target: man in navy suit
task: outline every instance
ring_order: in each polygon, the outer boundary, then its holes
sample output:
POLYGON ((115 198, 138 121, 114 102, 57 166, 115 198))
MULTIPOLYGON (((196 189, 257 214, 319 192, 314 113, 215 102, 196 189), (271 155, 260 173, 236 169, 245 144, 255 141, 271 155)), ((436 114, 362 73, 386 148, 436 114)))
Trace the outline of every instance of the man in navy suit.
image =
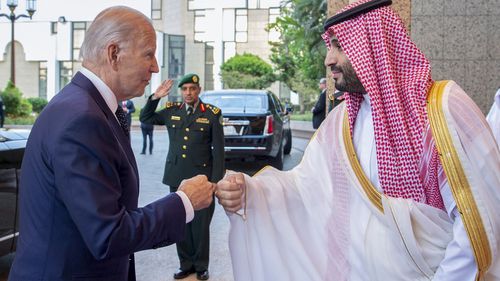
POLYGON ((126 116, 127 123, 129 128, 131 128, 132 118, 132 113, 136 112, 134 104, 131 100, 125 100, 120 103, 123 110, 126 116))
POLYGON ((153 74, 159 71, 155 55, 156 47, 155 31, 148 18, 134 9, 119 6, 106 9, 98 15, 88 30, 82 48, 83 68, 61 92, 54 97, 39 116, 32 129, 23 160, 20 184, 20 234, 16 256, 9 277, 9 281, 26 280, 101 280, 112 281, 135 280, 133 252, 169 245, 183 239, 186 223, 192 220, 194 211, 205 208, 211 204, 214 185, 204 176, 197 176, 182 182, 179 191, 166 196, 142 208, 138 208, 139 179, 135 158, 129 142, 126 122, 119 103, 142 94, 153 74))

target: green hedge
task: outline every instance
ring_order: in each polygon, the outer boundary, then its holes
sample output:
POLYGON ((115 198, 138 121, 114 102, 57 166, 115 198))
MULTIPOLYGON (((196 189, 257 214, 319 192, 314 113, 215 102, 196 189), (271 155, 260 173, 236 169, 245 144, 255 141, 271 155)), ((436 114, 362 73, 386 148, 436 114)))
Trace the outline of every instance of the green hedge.
POLYGON ((38 97, 32 97, 27 99, 29 101, 32 106, 33 112, 38 113, 40 113, 43 109, 48 103, 48 102, 46 99, 38 97))
POLYGON ((303 114, 294 113, 290 115, 290 119, 296 121, 312 121, 312 113, 310 112, 303 114))
POLYGON ((31 103, 27 100, 23 98, 20 90, 10 81, 9 81, 5 89, 1 94, 5 108, 5 115, 13 117, 24 117, 29 116, 32 112, 32 107, 31 103))

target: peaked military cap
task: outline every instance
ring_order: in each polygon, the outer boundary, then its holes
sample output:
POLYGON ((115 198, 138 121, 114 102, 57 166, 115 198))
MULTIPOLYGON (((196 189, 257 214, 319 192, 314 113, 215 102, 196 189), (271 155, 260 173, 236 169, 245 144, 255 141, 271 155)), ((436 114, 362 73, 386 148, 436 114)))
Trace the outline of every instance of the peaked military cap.
POLYGON ((326 20, 324 26, 324 30, 327 31, 331 26, 353 18, 361 14, 363 14, 378 8, 393 4, 391 0, 373 0, 368 2, 367 2, 354 7, 353 8, 340 13, 333 16, 326 20))
POLYGON ((180 79, 179 82, 178 86, 179 88, 186 83, 190 83, 199 84, 199 77, 198 75, 193 73, 188 73, 190 74, 187 74, 180 79))

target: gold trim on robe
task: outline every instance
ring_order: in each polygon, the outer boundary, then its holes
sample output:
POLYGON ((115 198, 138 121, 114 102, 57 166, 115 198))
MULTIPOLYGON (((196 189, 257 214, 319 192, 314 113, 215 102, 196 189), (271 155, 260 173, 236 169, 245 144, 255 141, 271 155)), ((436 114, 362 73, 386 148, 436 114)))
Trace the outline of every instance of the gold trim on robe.
POLYGON ((445 88, 450 81, 437 81, 432 86, 427 101, 427 110, 433 136, 436 142, 436 146, 455 201, 471 244, 474 255, 478 268, 478 272, 476 276, 476 280, 481 280, 491 264, 492 260, 492 255, 486 231, 468 181, 451 137, 443 109, 443 105, 442 101, 445 88))
POLYGON ((376 189, 368 178, 363 171, 356 154, 352 140, 349 127, 349 122, 348 118, 347 109, 345 111, 343 123, 343 137, 348 157, 353 170, 361 185, 365 193, 368 197, 372 204, 376 206, 379 211, 383 213, 384 212, 382 202, 381 193, 376 189))

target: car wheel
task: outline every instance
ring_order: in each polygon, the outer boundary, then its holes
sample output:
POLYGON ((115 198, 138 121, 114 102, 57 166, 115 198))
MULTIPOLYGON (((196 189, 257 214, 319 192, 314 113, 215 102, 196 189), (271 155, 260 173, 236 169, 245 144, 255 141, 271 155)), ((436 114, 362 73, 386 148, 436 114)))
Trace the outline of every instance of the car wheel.
POLYGON ((292 147, 292 135, 291 130, 288 130, 286 133, 286 144, 284 148, 284 153, 285 155, 289 155, 291 151, 292 147))
POLYGON ((283 142, 282 142, 279 148, 279 150, 276 156, 277 157, 271 157, 270 165, 276 168, 277 169, 282 170, 283 168, 284 149, 284 147, 283 142))

